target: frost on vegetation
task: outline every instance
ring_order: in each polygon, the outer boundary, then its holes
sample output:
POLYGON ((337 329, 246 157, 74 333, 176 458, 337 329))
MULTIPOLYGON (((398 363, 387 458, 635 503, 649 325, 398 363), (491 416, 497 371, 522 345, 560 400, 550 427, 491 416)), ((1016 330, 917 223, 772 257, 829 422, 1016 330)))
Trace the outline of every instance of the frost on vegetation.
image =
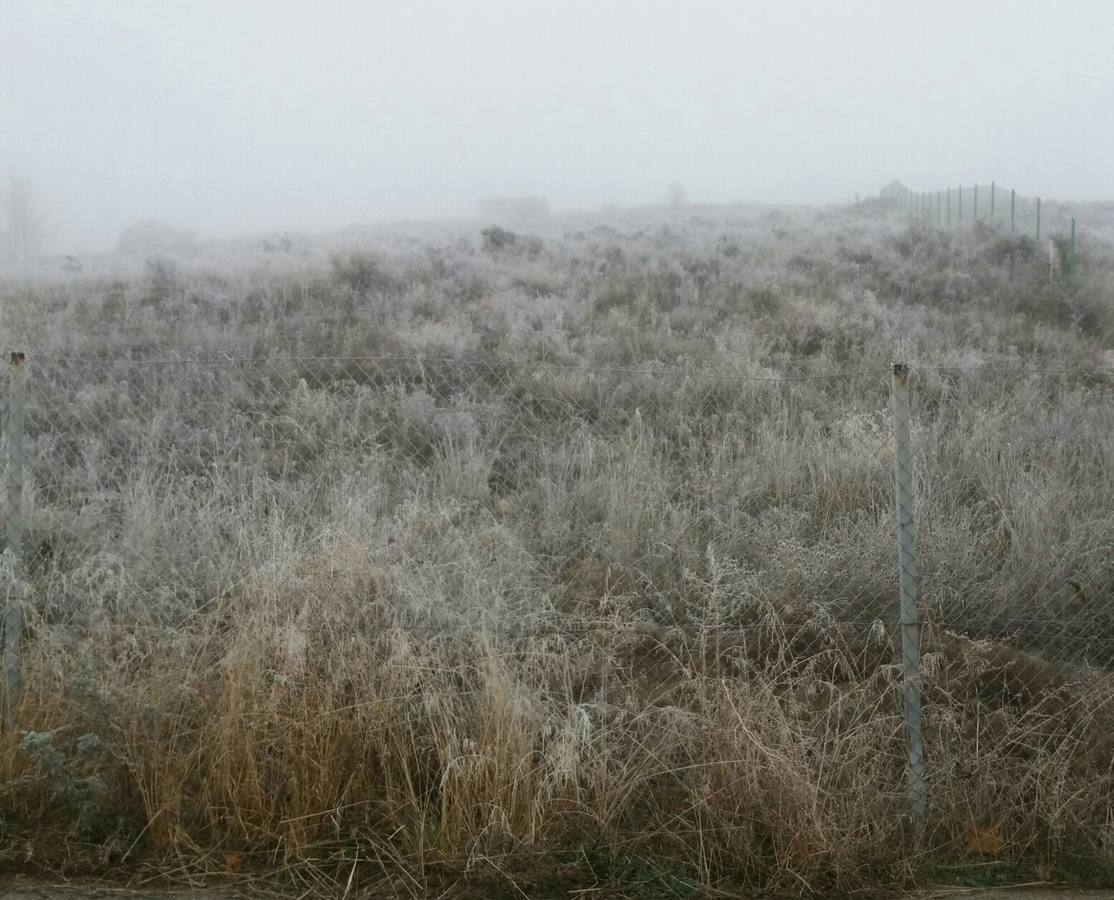
MULTIPOLYGON (((298 246, 203 247, 120 275, 1 286, 0 327, 31 346, 25 546, 27 723, 22 749, 40 792, 18 802, 93 835, 124 807, 162 859, 248 850, 265 859, 321 860, 337 846, 393 846, 414 873, 408 840, 449 860, 592 840, 693 859, 711 885, 742 870, 770 885, 854 886, 864 871, 902 867, 892 836, 901 801, 902 756, 895 708, 891 363, 903 358, 915 368, 918 492, 926 513, 922 556, 935 616, 1019 614, 1049 600, 1048 586, 1075 583, 1102 608, 1114 504, 1102 436, 1110 433, 1111 252, 1096 246, 1075 280, 1049 281, 1046 262, 999 233, 926 234, 883 217, 738 209, 685 218, 619 210, 599 220, 542 222, 536 239, 472 224, 298 239, 298 246), (1057 368, 1057 377, 999 378, 994 368, 1057 368), (65 676, 89 662, 88 685, 65 676)), ((1064 821, 1105 822, 1109 791, 1078 729, 1109 730, 1101 700, 1040 708, 986 694, 997 644, 957 645, 926 629, 926 680, 940 717, 956 726, 934 750, 942 759, 994 759, 1002 777, 979 803, 1010 826, 1018 848, 1046 847, 1064 821), (982 718, 994 704, 1014 734, 988 746, 982 718), (1044 779, 1037 759, 1072 761, 1044 779)), ((1111 661, 1094 620, 1056 594, 1060 630, 1031 640, 1032 653, 1080 654, 1091 674, 1111 661)), ((970 782, 943 765, 934 774, 941 846, 968 826, 970 782)))
POLYGON ((106 752, 103 740, 95 734, 82 734, 73 743, 72 756, 68 756, 59 748, 55 733, 35 732, 26 732, 20 743, 20 750, 39 768, 51 805, 74 816, 74 827, 82 838, 95 840, 103 837, 105 830, 111 823, 108 813, 108 787, 102 777, 94 771, 88 771, 106 752))
POLYGON ((375 256, 365 251, 353 250, 336 254, 331 258, 332 276, 336 283, 359 294, 376 293, 389 293, 399 288, 399 281, 387 271, 383 262, 375 256))

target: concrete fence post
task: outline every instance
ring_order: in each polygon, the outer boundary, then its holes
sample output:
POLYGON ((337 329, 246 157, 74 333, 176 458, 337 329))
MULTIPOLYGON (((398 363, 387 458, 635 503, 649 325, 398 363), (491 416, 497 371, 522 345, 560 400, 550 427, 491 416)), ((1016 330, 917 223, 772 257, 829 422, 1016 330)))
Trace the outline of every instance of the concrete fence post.
POLYGON ((24 416, 27 373, 25 353, 12 351, 10 361, 7 443, 7 492, 6 543, 12 569, 7 595, 7 607, 4 619, 5 728, 10 732, 14 728, 15 714, 19 699, 21 670, 21 651, 23 584, 23 518, 22 505, 24 449, 24 416))
POLYGON ((926 808, 925 770, 922 720, 922 677, 920 665, 920 620, 918 604, 919 583, 916 558, 916 532, 915 528, 911 434, 911 409, 909 383, 909 366, 895 363, 893 370, 893 417, 897 508, 901 646, 903 673, 903 688, 907 751, 907 772, 911 825, 918 835, 923 831, 926 808))

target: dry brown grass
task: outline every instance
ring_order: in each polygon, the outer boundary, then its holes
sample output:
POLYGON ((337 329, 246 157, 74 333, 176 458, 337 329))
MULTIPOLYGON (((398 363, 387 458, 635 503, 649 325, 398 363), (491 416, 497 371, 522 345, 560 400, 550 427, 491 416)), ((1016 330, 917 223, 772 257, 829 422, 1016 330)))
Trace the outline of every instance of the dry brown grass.
POLYGON ((368 548, 345 544, 255 580, 173 633, 144 625, 105 641, 43 636, 31 646, 20 722, 24 729, 50 733, 75 778, 94 771, 104 783, 85 827, 77 827, 73 799, 57 794, 10 738, 0 758, 13 832, 6 845, 9 862, 25 851, 33 862, 84 866, 136 860, 190 872, 280 873, 323 890, 338 877, 420 896, 459 877, 504 878, 528 885, 556 866, 565 885, 682 878, 707 888, 743 881, 770 890, 830 892, 899 878, 927 854, 962 855, 972 828, 1000 828, 1003 855, 1055 864, 1067 846, 1103 858, 1092 837, 1107 832, 1112 680, 944 633, 925 637, 931 813, 926 843, 917 849, 902 832, 903 738, 893 636, 879 625, 824 627, 770 610, 749 628, 662 627, 622 612, 622 598, 613 598, 614 616, 535 623, 528 632, 418 635, 396 626, 376 593, 368 548), (83 763, 74 745, 82 733, 103 737, 106 753, 83 763))
POLYGON ((0 324, 31 346, 25 667, 17 733, 0 742, 0 852, 5 863, 193 876, 269 874, 297 892, 427 896, 448 889, 533 896, 610 885, 643 897, 747 889, 824 894, 907 880, 935 861, 969 865, 978 851, 1041 874, 1111 876, 1111 627, 1114 391, 1093 364, 1108 353, 1104 248, 1095 245, 1076 282, 1047 285, 1039 268, 994 249, 1000 234, 942 235, 875 222, 802 216, 795 219, 592 228, 546 237, 535 258, 486 254, 456 237, 417 250, 403 237, 338 267, 166 272, 118 281, 1 286, 0 324), (916 465, 921 534, 929 822, 919 845, 907 836, 886 367, 897 355, 915 363, 916 465), (230 365, 73 364, 47 354, 166 356, 197 349, 256 360, 230 365), (996 368, 1052 368, 1049 375, 997 374, 996 368))

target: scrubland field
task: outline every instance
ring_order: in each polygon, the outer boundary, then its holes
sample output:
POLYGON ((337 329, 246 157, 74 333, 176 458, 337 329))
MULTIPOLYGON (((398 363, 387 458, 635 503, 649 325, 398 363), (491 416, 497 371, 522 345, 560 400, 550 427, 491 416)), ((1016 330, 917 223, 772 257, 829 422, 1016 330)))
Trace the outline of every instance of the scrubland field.
POLYGON ((187 257, 97 257, 55 272, 0 281, 0 332, 8 349, 27 351, 23 577, 4 568, 6 602, 22 604, 22 688, 0 750, 0 857, 4 865, 183 879, 267 877, 299 894, 421 897, 466 892, 528 897, 596 887, 644 897, 769 892, 834 894, 970 870, 1007 879, 1114 880, 1114 208, 1083 209, 1077 271, 1050 266, 1047 246, 994 226, 940 232, 872 202, 836 209, 699 208, 560 217, 511 231, 465 222, 201 246, 187 257), (920 841, 907 829, 890 394, 893 362, 911 365, 922 603, 928 813, 920 841))

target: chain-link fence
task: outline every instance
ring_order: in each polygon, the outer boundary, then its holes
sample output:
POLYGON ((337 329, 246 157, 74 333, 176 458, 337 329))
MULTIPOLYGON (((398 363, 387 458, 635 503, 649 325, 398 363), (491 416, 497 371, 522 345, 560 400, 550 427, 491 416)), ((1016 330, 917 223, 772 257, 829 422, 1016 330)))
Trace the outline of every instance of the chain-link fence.
MULTIPOLYGON (((1111 379, 1103 371, 898 368, 801 378, 671 367, 612 368, 491 358, 76 359, 32 353, 13 359, 4 384, 7 710, 13 722, 22 631, 19 613, 74 630, 110 624, 124 633, 136 620, 177 628, 275 569, 277 559, 313 557, 324 546, 358 545, 376 573, 366 588, 367 602, 389 607, 392 625, 429 634, 475 627, 512 635, 639 627, 665 649, 680 634, 688 655, 676 665, 739 675, 776 664, 826 686, 873 678, 903 680, 912 820, 920 827, 936 805, 966 802, 934 786, 946 777, 932 766, 959 737, 957 697, 973 709, 1046 708, 1044 732, 1026 717, 983 723, 982 745, 1041 754, 1083 695, 1105 697, 1114 653, 1114 506, 1111 379)), ((1114 765, 1105 742, 1087 749, 1090 765, 1114 765)), ((1011 791, 988 771, 979 790, 1011 791)), ((1088 728, 1107 714, 1090 705, 1088 728)))

